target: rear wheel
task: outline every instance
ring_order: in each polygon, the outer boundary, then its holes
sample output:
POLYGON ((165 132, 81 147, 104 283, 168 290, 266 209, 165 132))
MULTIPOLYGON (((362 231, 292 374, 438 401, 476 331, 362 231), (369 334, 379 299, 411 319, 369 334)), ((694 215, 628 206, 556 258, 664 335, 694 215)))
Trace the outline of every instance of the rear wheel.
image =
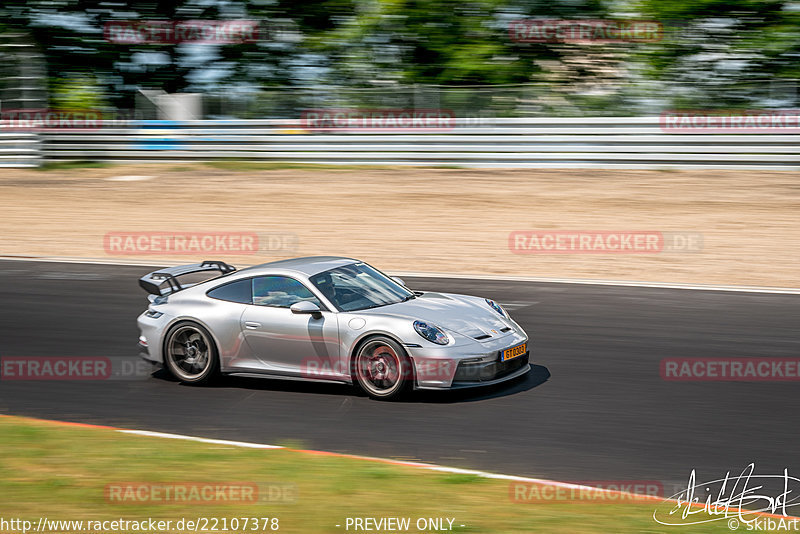
POLYGON ((166 337, 164 357, 167 367, 171 373, 184 383, 195 384, 203 384, 208 382, 216 373, 218 369, 218 358, 216 348, 209 333, 202 327, 193 323, 182 323, 172 327, 166 337))
POLYGON ((372 398, 387 400, 396 398, 403 394, 412 383, 412 364, 400 345, 388 337, 380 336, 368 339, 359 349, 354 360, 354 371, 358 382, 362 389, 372 398))

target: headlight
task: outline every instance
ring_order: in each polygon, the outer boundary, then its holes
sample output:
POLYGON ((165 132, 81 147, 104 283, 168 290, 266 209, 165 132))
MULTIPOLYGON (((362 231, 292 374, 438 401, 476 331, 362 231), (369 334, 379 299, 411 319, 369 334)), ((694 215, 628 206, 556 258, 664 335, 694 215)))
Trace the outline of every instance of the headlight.
POLYGON ((502 316, 507 318, 508 316, 504 309, 498 304, 492 300, 488 299, 485 299, 486 303, 502 316))
POLYGON ((446 345, 450 342, 448 336, 438 327, 422 321, 415 321, 413 325, 415 330, 420 336, 433 343, 441 345, 446 345))

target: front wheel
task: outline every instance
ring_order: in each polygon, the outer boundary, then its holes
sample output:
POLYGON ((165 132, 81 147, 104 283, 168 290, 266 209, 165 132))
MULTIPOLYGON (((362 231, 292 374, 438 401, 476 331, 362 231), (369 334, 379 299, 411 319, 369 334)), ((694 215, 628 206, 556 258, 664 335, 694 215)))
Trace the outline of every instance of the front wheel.
POLYGON ((395 399, 404 393, 413 382, 412 365, 401 346, 391 339, 383 336, 371 338, 362 345, 358 351, 354 363, 354 371, 358 382, 362 389, 372 398, 386 400, 395 399))
POLYGON ((171 328, 166 338, 164 356, 166 366, 173 375, 184 383, 193 384, 205 384, 216 374, 218 367, 218 361, 216 348, 210 335, 204 328, 192 323, 181 323, 171 328))

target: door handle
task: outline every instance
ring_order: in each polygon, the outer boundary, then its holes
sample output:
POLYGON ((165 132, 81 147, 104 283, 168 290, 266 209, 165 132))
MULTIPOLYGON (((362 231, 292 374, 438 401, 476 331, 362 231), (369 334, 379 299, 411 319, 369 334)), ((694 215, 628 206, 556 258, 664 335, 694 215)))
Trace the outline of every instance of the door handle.
POLYGON ((261 327, 262 326, 261 323, 253 322, 245 322, 245 327, 248 329, 257 329, 261 327))

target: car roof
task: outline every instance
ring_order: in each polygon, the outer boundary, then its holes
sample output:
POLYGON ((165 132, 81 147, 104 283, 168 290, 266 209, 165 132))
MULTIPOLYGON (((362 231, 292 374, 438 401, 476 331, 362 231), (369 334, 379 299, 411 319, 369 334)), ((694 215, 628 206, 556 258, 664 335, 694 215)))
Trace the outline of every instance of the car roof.
POLYGON ((298 272, 309 276, 338 267, 351 264, 360 261, 352 258, 332 256, 313 256, 309 257, 305 257, 282 260, 257 265, 240 270, 239 273, 259 274, 262 272, 268 273, 276 269, 283 269, 298 272))

